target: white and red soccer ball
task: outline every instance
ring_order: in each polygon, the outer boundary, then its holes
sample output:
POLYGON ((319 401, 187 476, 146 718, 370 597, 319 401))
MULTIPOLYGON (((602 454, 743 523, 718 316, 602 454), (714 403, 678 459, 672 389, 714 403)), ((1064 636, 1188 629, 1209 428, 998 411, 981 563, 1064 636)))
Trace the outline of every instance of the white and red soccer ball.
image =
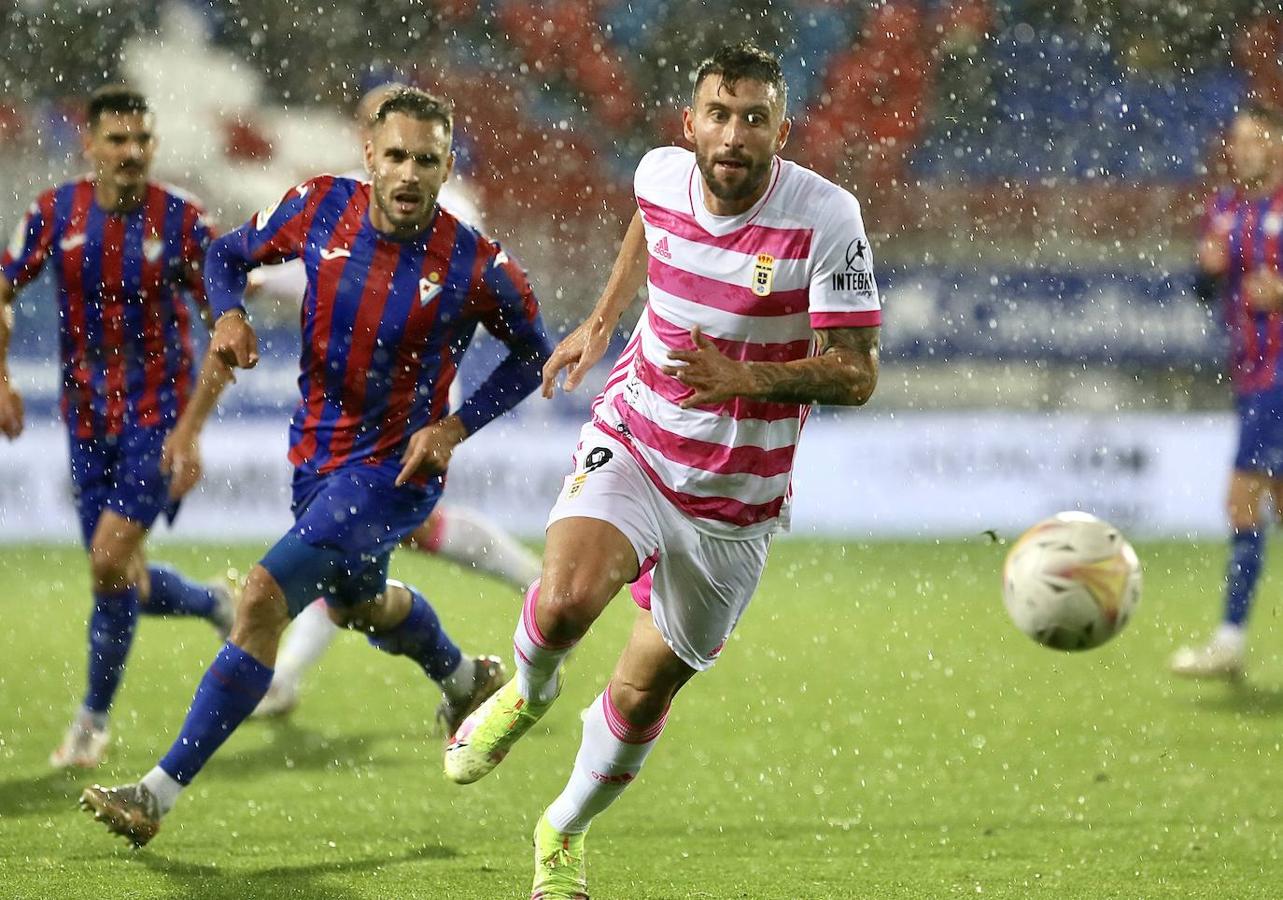
POLYGON ((1017 627, 1038 643, 1061 650, 1086 650, 1102 645, 1123 629, 1136 607, 1141 594, 1141 570, 1136 552, 1115 526, 1084 512, 1062 512, 1031 527, 1017 540, 1008 553, 1003 570, 1003 596, 1008 613, 1017 627))

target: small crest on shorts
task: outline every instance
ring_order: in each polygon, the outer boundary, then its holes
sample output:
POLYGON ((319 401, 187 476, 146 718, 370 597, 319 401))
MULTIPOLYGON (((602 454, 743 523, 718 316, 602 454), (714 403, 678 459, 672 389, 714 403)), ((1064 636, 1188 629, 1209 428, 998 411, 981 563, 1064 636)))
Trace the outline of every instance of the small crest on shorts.
POLYGON ((588 474, 587 471, 574 476, 570 485, 567 491, 567 499, 574 499, 581 493, 588 474))
POLYGON ((753 272, 751 287, 752 292, 759 297, 766 297, 771 293, 774 272, 775 258, 769 254, 759 253, 756 257, 756 261, 753 272))

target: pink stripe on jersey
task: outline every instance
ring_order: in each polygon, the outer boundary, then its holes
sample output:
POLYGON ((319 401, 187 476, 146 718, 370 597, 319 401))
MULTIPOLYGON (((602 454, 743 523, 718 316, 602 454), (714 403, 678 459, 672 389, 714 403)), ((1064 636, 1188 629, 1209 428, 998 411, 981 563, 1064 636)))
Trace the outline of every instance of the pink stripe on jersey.
MULTIPOLYGON (((667 485, 644 457, 630 442, 624 442, 634 459, 664 496, 682 511, 694 517, 708 519, 736 526, 745 527, 768 521, 779 516, 784 500, 784 496, 778 497, 767 503, 749 504, 727 498, 698 496, 674 490, 667 485)), ((593 421, 597 428, 614 439, 619 440, 618 434, 599 419, 593 421)))
MULTIPOLYGON (((810 353, 811 339, 777 343, 753 343, 726 339, 704 334, 706 338, 718 348, 721 353, 735 360, 754 362, 787 362, 806 358, 810 353)), ((670 350, 690 350, 694 347, 689 331, 668 321, 659 315, 653 306, 648 306, 648 318, 650 329, 670 350)))
POLYGON ((632 437, 677 464, 721 475, 752 475, 767 478, 790 472, 795 449, 794 445, 770 450, 748 445, 735 447, 699 440, 669 431, 629 406, 620 395, 616 395, 613 402, 615 411, 627 426, 632 437))
POLYGON ((639 347, 641 334, 637 332, 633 336, 616 362, 605 385, 591 405, 591 409, 595 412, 609 391, 627 378, 630 372, 639 347))
MULTIPOLYGON (((747 419, 766 421, 778 421, 797 418, 802 407, 796 404, 752 400, 737 397, 721 403, 699 405, 693 408, 701 411, 730 416, 738 420, 747 419)), ((638 380, 668 402, 679 405, 694 391, 673 377, 668 375, 643 356, 636 361, 636 371, 638 380)))
POLYGON ((832 328, 848 328, 877 326, 881 324, 881 309, 846 312, 813 312, 810 316, 811 327, 819 329, 832 328))
POLYGON ((704 305, 743 316, 774 317, 804 313, 808 310, 808 290, 800 289, 773 292, 765 297, 756 296, 747 286, 734 285, 681 269, 662 262, 651 255, 648 267, 648 277, 651 284, 667 293, 693 303, 704 305))
POLYGON ((637 201, 644 218, 653 225, 683 239, 724 250, 729 250, 751 255, 766 253, 778 259, 806 259, 811 254, 812 229, 789 229, 757 225, 746 225, 727 235, 714 235, 703 228, 691 213, 665 208, 638 196, 637 201))
POLYGON ((602 706, 605 720, 613 736, 624 743, 637 744, 649 743, 657 739, 664 727, 671 707, 665 709, 663 713, 657 721, 648 726, 636 726, 630 723, 616 707, 610 695, 611 686, 609 682, 602 696, 602 706))

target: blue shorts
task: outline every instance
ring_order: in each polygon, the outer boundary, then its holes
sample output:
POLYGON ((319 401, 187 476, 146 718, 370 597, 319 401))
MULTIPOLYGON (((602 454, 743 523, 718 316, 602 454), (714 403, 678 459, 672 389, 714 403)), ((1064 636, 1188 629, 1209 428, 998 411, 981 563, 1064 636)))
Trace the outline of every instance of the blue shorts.
POLYGON ((1234 469, 1242 471, 1260 473, 1272 478, 1283 478, 1283 388, 1276 388, 1263 391, 1240 395, 1236 401, 1240 427, 1239 445, 1234 462, 1234 469))
POLYGON ((131 427, 120 435, 101 436, 88 439, 70 438, 69 450, 72 488, 84 544, 88 548, 102 512, 110 511, 150 529, 162 512, 172 524, 180 504, 168 498, 169 482, 160 470, 161 450, 169 429, 157 427, 131 427))
POLYGON ((413 485, 393 486, 397 471, 388 467, 354 465, 323 475, 296 469, 293 484, 294 526, 260 561, 284 591, 292 617, 320 596, 335 605, 349 607, 372 599, 385 589, 390 556, 400 542, 424 522, 441 495, 440 481, 426 488, 413 485))

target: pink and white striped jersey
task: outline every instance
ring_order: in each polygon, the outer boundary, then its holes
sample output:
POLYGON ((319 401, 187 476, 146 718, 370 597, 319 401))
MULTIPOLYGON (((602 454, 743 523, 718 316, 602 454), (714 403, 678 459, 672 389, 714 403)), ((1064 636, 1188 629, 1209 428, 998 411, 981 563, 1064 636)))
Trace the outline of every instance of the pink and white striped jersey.
POLYGON ((735 217, 717 217, 706 210, 694 153, 669 146, 651 151, 642 160, 635 175, 635 194, 643 218, 648 249, 648 300, 635 332, 593 406, 596 425, 624 442, 660 492, 704 531, 722 538, 747 539, 787 528, 791 475, 796 443, 810 406, 738 399, 684 410, 678 404, 692 391, 661 371, 670 362, 667 351, 692 348, 689 332, 696 325, 725 354, 738 360, 780 362, 802 359, 815 353, 814 330, 879 325, 881 308, 859 204, 852 195, 807 168, 776 158, 764 197, 748 211, 735 217))

